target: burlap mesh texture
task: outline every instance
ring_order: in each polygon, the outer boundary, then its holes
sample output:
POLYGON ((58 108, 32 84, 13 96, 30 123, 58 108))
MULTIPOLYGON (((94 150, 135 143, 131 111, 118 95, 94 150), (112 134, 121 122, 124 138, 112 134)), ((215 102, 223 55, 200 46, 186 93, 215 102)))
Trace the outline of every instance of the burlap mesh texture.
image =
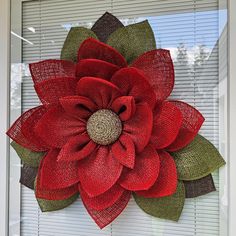
POLYGON ((32 77, 33 80, 35 85, 43 81, 46 81, 52 79, 56 79, 64 77, 74 77, 75 75, 75 64, 71 61, 62 60, 48 59, 50 60, 39 61, 41 62, 32 63, 29 65, 32 77))
POLYGON ((31 167, 27 165, 23 165, 21 168, 21 172, 20 183, 27 187, 31 189, 34 189, 34 182, 38 172, 38 168, 31 167))
POLYGON ((156 151, 151 145, 147 145, 144 149, 144 150, 137 154, 136 153, 135 161, 135 165, 133 169, 123 168, 123 170, 122 174, 119 179, 119 183, 122 187, 131 191, 147 190, 148 189, 154 184, 157 179, 159 172, 160 166, 160 162, 159 157, 156 151))
POLYGON ((35 152, 23 147, 15 142, 13 142, 15 141, 11 142, 11 146, 13 147, 17 154, 25 165, 32 167, 38 167, 42 158, 45 154, 45 152, 35 152))
POLYGON ((83 190, 81 186, 79 187, 79 191, 82 199, 85 205, 89 208, 95 210, 99 210, 97 211, 103 210, 115 204, 121 196, 126 190, 119 185, 120 184, 114 184, 109 190, 102 194, 96 197, 92 197, 92 198, 83 190))
POLYGON ((60 210, 65 208, 73 203, 78 198, 79 194, 76 194, 67 199, 61 200, 48 200, 37 198, 38 203, 42 212, 47 212, 51 211, 60 210))
POLYGON ((121 214, 124 209, 128 203, 130 199, 130 195, 131 195, 129 191, 125 191, 117 201, 111 206, 103 210, 98 211, 90 208, 89 207, 85 205, 86 208, 91 217, 93 218, 97 225, 101 228, 103 228, 110 223, 121 214))
MULTIPOLYGON (((75 194, 78 193, 78 184, 69 185, 65 186, 56 186, 57 182, 62 181, 60 182, 67 181, 66 171, 67 172, 70 174, 71 169, 69 168, 66 170, 66 168, 61 169, 61 171, 55 171, 55 168, 57 168, 60 162, 57 162, 58 150, 56 149, 51 149, 48 154, 44 156, 43 160, 40 163, 37 178, 35 182, 35 192, 36 198, 44 199, 49 200, 64 200, 69 198, 75 194), (46 179, 46 183, 48 178, 52 183, 54 179, 56 182, 56 184, 52 186, 49 186, 53 188, 45 187, 45 183, 41 181, 46 179), (50 175, 44 175, 42 174, 42 170, 44 170, 45 166, 46 164, 46 171, 49 171, 53 173, 50 175), (45 159, 51 160, 51 164, 54 166, 50 168, 48 168, 48 163, 46 162, 45 164, 45 159), (55 156, 51 155, 55 153, 55 156)), ((63 164, 61 165, 66 165, 66 162, 62 162, 63 164)))
POLYGON ((158 153, 160 160, 160 168, 158 176, 154 184, 147 190, 142 191, 138 191, 136 192, 137 194, 146 198, 157 198, 162 197, 169 196, 176 192, 177 184, 178 180, 177 179, 177 172, 174 160, 173 159, 167 152, 163 151, 158 151, 158 153))
POLYGON ((126 67, 127 63, 124 57, 116 50, 108 45, 97 40, 92 38, 89 38, 82 43, 78 51, 78 61, 85 59, 93 59, 105 61, 109 63, 113 64, 119 67, 126 67))
POLYGON ((164 148, 171 144, 175 139, 181 127, 182 123, 183 120, 181 111, 175 106, 171 103, 167 101, 166 101, 155 107, 153 114, 154 114, 153 123, 153 130, 151 140, 151 142, 157 150, 163 149, 164 148))
POLYGON ((7 135, 16 142, 25 147, 37 152, 39 151, 43 151, 47 150, 44 143, 39 139, 36 137, 33 130, 35 125, 42 116, 46 111, 46 108, 42 106, 38 106, 27 111, 20 116, 14 123, 7 132, 7 135))
POLYGON ((97 20, 91 29, 97 36, 100 41, 105 42, 106 42, 109 35, 119 28, 123 27, 123 24, 114 16, 108 12, 106 12, 97 20))
POLYGON ((63 78, 58 78, 46 80, 41 82, 36 85, 35 86, 35 90, 42 103, 45 105, 55 104, 59 102, 59 98, 75 94, 77 80, 75 78, 65 77, 61 77, 63 78))
POLYGON ((76 62, 77 60, 77 53, 80 46, 83 41, 88 38, 97 38, 97 37, 94 32, 89 29, 82 27, 72 27, 69 32, 65 41, 63 47, 61 51, 61 59, 66 60, 70 60, 76 62))
POLYGON ((200 135, 197 135, 193 141, 187 146, 179 151, 170 154, 175 158, 175 160, 178 174, 178 178, 182 180, 194 180, 202 178, 208 175, 219 168, 225 164, 224 160, 216 148, 206 139, 200 135))
POLYGON ((166 99, 171 93, 173 89, 174 85, 174 68, 170 53, 168 50, 160 49, 156 49, 158 50, 153 50, 143 54, 136 59, 132 64, 131 66, 135 67, 143 71, 150 84, 153 88, 156 94, 156 97, 158 101, 162 101, 166 99))
POLYGON ((189 181, 184 181, 186 196, 186 198, 192 198, 204 195, 214 191, 216 191, 216 190, 213 179, 211 174, 209 175, 207 175, 207 176, 197 180, 189 181))
POLYGON ((150 215, 160 218, 176 221, 178 221, 180 216, 183 209, 185 198, 185 190, 184 185, 182 181, 179 181, 178 184, 176 192, 173 195, 165 197, 159 198, 146 198, 139 196, 135 194, 133 195, 136 202, 139 207, 145 212, 150 215))
POLYGON ((183 121, 181 127, 177 136, 175 140, 172 144, 167 147, 167 150, 173 152, 180 150, 187 146, 195 138, 199 131, 204 121, 204 117, 203 116, 197 109, 186 103, 181 101, 173 100, 170 102, 173 103, 181 112, 183 117, 183 121))
POLYGON ((152 29, 149 24, 148 21, 144 21, 139 23, 120 28, 114 32, 108 37, 107 44, 108 44, 119 51, 126 59, 128 63, 129 64, 140 55, 146 52, 156 48, 155 38, 152 29))
POLYGON ((37 177, 35 180, 35 194, 36 198, 55 201, 60 200, 64 200, 69 198, 77 193, 78 193, 78 185, 73 185, 66 188, 50 190, 43 188, 40 185, 40 176, 41 178, 40 171, 40 166, 39 169, 37 177))
MULTIPOLYGON (((63 189, 78 183, 79 179, 78 174, 78 162, 74 161, 58 161, 57 158, 60 151, 60 149, 51 149, 41 162, 40 169, 39 174, 40 172, 40 186, 45 189, 52 190, 63 189)), ((53 135, 52 137, 48 137, 53 139, 53 135)))
POLYGON ((122 124, 120 120, 118 115, 111 110, 107 109, 100 109, 94 113, 90 116, 87 122, 87 132, 92 140, 96 143, 99 144, 104 145, 108 145, 113 143, 119 138, 122 131, 122 124))

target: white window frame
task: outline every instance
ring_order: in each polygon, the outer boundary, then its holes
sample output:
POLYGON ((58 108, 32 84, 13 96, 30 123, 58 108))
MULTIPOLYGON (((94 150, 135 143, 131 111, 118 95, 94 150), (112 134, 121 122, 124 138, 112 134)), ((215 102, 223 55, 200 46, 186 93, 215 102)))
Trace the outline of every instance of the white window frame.
POLYGON ((3 158, 0 158, 0 218, 0 236, 8 236, 8 190, 9 182, 8 184, 9 168, 9 140, 6 136, 5 133, 9 125, 9 79, 10 53, 10 0, 0 0, 0 79, 1 83, 0 88, 0 98, 1 102, 0 107, 0 155, 3 158))
POLYGON ((228 130, 228 148, 229 152, 228 167, 229 165, 228 172, 228 185, 229 193, 228 191, 229 205, 228 222, 229 236, 233 236, 236 235, 236 225, 235 221, 236 217, 236 185, 234 181, 236 178, 236 170, 235 172, 236 162, 236 120, 236 78, 236 44, 235 46, 236 38, 236 16, 235 12, 236 6, 236 0, 228 0, 229 17, 228 20, 229 25, 228 30, 228 65, 229 83, 228 96, 229 112, 228 117, 229 121, 228 130))
MULTIPOLYGON (((8 198, 9 180, 9 140, 5 134, 5 132, 9 125, 9 109, 10 111, 9 99, 10 85, 9 87, 10 59, 10 0, 0 0, 0 76, 1 80, 0 89, 0 99, 1 103, 0 108, 0 236, 9 236, 8 230, 9 218, 8 214, 9 210, 8 198)), ((236 38, 236 13, 235 15, 236 4, 236 0, 228 0, 228 10, 229 15, 228 24, 228 80, 228 96, 227 94, 228 106, 228 149, 227 167, 228 184, 228 220, 227 224, 228 232, 228 236, 236 236, 236 226, 235 222, 236 216, 236 185, 233 180, 236 179, 236 170, 235 172, 236 164, 236 122, 235 124, 236 116, 236 73, 236 44, 235 46, 236 38)), ((224 233, 222 236, 226 236, 224 233)), ((28 0, 21 0, 26 1, 28 0)))

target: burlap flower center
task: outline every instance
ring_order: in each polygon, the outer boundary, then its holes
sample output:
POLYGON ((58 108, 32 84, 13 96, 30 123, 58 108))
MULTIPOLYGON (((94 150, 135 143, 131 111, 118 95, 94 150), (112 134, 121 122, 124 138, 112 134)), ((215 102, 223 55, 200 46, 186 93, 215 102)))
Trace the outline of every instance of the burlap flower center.
POLYGON ((96 143, 102 145, 108 145, 114 143, 119 137, 122 131, 122 124, 120 120, 118 115, 112 111, 108 109, 101 109, 91 115, 87 122, 87 132, 91 139, 96 143))

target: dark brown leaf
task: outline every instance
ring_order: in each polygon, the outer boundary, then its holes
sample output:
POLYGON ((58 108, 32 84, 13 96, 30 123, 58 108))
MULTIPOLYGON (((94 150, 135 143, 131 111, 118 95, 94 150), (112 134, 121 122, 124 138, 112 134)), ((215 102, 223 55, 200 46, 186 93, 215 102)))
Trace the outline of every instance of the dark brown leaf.
POLYGON ((183 181, 185 186, 186 199, 187 198, 192 198, 207 194, 208 193, 215 191, 217 191, 216 190, 213 179, 211 174, 209 175, 207 175, 207 176, 197 180, 189 181, 183 181))
POLYGON ((100 41, 102 42, 106 42, 109 35, 115 31, 119 28, 123 27, 123 24, 114 16, 108 12, 106 12, 97 20, 91 29, 97 36, 100 41))
POLYGON ((22 169, 21 167, 21 172, 20 183, 27 187, 31 189, 34 189, 34 182, 37 175, 38 169, 38 168, 31 167, 26 165, 23 165, 22 169))

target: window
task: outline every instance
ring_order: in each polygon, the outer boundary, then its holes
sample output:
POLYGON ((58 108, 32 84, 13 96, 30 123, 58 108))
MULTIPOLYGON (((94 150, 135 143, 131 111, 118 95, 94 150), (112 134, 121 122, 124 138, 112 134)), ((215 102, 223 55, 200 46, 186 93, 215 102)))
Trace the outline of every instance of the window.
MULTIPOLYGON (((90 28, 97 18, 107 10, 118 17, 124 24, 128 24, 148 19, 154 31, 158 47, 170 49, 175 65, 176 80, 172 98, 181 99, 197 107, 205 115, 206 121, 200 132, 218 147, 225 157, 227 153, 226 124, 227 109, 227 49, 227 8, 223 0, 149 0, 145 1, 137 0, 128 1, 122 0, 113 1, 103 0, 96 1, 92 0, 83 1, 45 0, 26 1, 12 0, 12 23, 11 34, 12 38, 11 75, 11 119, 14 120, 22 112, 39 104, 28 70, 28 63, 49 58, 58 58, 63 43, 70 27, 78 25, 90 28)), ((120 236, 145 235, 150 236, 158 235, 171 236, 175 235, 198 236, 210 236, 227 235, 226 227, 227 201, 225 170, 213 174, 217 191, 195 199, 186 199, 186 204, 179 222, 175 223, 154 218, 141 211, 132 200, 125 211, 112 224, 101 231, 90 218, 79 199, 71 206, 61 211, 50 213, 41 213, 32 191, 18 184, 20 169, 20 163, 13 150, 11 154, 10 185, 10 235, 32 236, 36 235, 43 236, 56 235, 60 236, 73 235, 107 235, 120 236)))

